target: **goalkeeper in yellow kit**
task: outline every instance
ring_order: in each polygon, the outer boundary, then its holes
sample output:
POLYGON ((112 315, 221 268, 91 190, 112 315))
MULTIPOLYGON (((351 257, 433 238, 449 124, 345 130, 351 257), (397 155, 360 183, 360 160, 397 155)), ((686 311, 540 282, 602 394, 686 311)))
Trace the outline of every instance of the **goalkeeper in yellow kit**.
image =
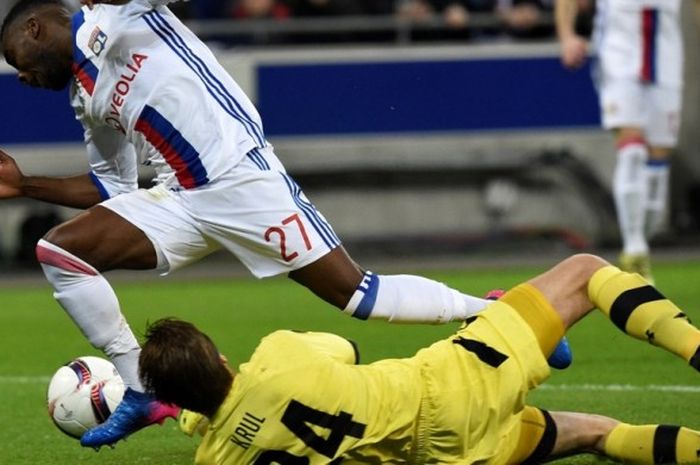
POLYGON ((234 374, 209 338, 188 323, 171 319, 161 320, 149 328, 139 363, 143 383, 157 398, 205 415, 210 420, 195 459, 198 465, 435 464, 503 464, 534 463, 581 452, 592 452, 632 464, 700 463, 700 433, 683 427, 660 425, 631 425, 597 415, 546 411, 525 405, 527 393, 547 378, 549 371, 546 358, 569 327, 597 306, 625 333, 665 348, 698 368, 700 333, 682 312, 639 275, 626 273, 591 255, 575 255, 509 292, 483 312, 467 320, 456 334, 420 351, 412 358, 383 360, 367 365, 356 365, 358 359, 354 344, 333 334, 278 331, 264 338, 250 359, 234 374))

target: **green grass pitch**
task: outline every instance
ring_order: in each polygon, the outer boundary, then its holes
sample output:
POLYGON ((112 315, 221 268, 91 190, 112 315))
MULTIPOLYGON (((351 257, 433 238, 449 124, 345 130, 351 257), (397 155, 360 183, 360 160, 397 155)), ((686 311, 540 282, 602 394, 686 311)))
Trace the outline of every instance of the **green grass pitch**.
MULTIPOLYGON (((0 446, 0 464, 25 465, 77 465, 81 464, 130 465, 182 465, 192 463, 196 442, 178 432, 175 422, 169 421, 162 427, 150 427, 118 445, 114 450, 104 449, 98 453, 81 449, 77 442, 61 434, 48 419, 45 404, 46 381, 57 367, 76 356, 95 353, 51 297, 48 285, 34 287, 0 288, 0 420, 2 427, 0 446)), ((244 279, 210 281, 200 280, 185 282, 173 279, 116 284, 116 289, 132 328, 140 335, 147 322, 163 316, 175 316, 192 321, 210 334, 233 363, 244 361, 260 337, 275 329, 284 328, 334 331, 359 342, 364 363, 380 358, 410 356, 416 349, 450 333, 453 327, 400 326, 354 320, 318 300, 306 290, 285 278, 260 281, 244 279)), ((555 372, 545 387, 531 394, 530 402, 543 408, 594 412, 613 416, 629 422, 683 424, 700 430, 698 375, 669 354, 623 335, 599 314, 594 314, 570 333, 575 358, 574 365, 566 371, 555 372)), ((655 269, 658 284, 663 293, 677 302, 695 321, 700 321, 700 262, 660 263, 655 269)), ((535 267, 526 269, 488 269, 464 272, 428 273, 432 276, 464 291, 479 295, 494 287, 509 287, 544 269, 535 267)), ((588 456, 563 460, 569 464, 592 463, 595 459, 588 456)))

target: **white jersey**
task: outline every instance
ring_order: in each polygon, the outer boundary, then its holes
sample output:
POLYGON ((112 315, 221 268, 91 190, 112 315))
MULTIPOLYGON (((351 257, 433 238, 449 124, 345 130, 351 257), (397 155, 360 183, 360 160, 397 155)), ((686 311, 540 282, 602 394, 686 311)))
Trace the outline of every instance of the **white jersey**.
POLYGON ((677 88, 682 85, 683 49, 680 20, 681 0, 598 0, 593 43, 596 55, 599 59, 599 71, 602 79, 611 80, 620 79, 677 88))
POLYGON ((85 7, 73 17, 74 53, 73 71, 76 78, 71 94, 72 105, 83 126, 93 178, 104 199, 136 189, 138 163, 152 166, 156 172, 156 182, 172 189, 192 189, 213 181, 235 166, 250 150, 267 146, 260 117, 253 104, 215 58, 209 49, 164 6, 169 0, 134 0, 122 6, 97 5, 91 10, 85 7))

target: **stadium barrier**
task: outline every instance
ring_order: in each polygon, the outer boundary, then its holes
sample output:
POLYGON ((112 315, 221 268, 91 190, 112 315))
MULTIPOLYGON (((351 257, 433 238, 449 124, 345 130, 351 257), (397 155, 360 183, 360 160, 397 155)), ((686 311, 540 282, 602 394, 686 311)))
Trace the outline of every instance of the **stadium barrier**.
MULTIPOLYGON (((576 190, 564 162, 545 166, 541 161, 542 153, 573 153, 596 182, 589 189, 607 190, 609 137, 598 128, 597 104, 587 69, 572 73, 560 68, 555 44, 516 44, 501 43, 464 46, 362 47, 323 48, 319 50, 283 49, 217 51, 220 60, 255 101, 265 122, 266 134, 285 163, 346 242, 360 244, 399 243, 416 244, 427 237, 433 245, 468 243, 491 234, 496 223, 501 231, 559 231, 557 238, 579 238, 568 244, 593 244, 609 239, 608 219, 597 219, 586 194, 576 190), (485 205, 485 188, 491 179, 512 181, 517 191, 515 205, 496 219, 485 205), (394 174, 395 183, 386 182, 394 174)), ((85 169, 80 130, 67 103, 67 95, 22 88, 7 67, 0 69, 0 94, 13 115, 0 130, 0 144, 16 156, 21 167, 32 173, 71 174, 85 169)), ((15 212, 16 221, 5 222, 0 231, 0 241, 8 257, 16 247, 22 215, 15 212)), ((18 202, 0 204, 0 209, 30 212, 34 203, 18 202)), ((65 217, 75 212, 63 209, 57 212, 65 217)))

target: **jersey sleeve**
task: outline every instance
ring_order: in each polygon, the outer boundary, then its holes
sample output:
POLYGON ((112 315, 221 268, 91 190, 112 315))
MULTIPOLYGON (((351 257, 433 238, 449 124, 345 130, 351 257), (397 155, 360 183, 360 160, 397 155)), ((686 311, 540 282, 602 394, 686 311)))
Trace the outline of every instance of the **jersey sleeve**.
POLYGON ((70 102, 76 117, 83 127, 91 179, 97 188, 103 201, 121 194, 133 191, 138 188, 138 182, 137 155, 134 147, 121 132, 108 126, 92 124, 86 113, 80 89, 74 85, 71 89, 70 102))
POLYGON ((133 146, 124 136, 114 129, 106 127, 85 128, 85 139, 90 169, 90 175, 100 194, 103 201, 121 194, 133 191, 138 188, 137 179, 138 181, 137 157, 133 146))
POLYGON ((359 364, 359 352, 356 344, 352 341, 340 336, 334 334, 321 332, 296 332, 292 331, 290 336, 308 349, 317 354, 321 354, 341 363, 350 364, 359 364))
POLYGON ((272 333, 262 339, 250 360, 254 366, 262 363, 282 367, 305 365, 311 361, 328 361, 332 363, 355 364, 359 363, 359 355, 354 343, 340 336, 329 333, 283 330, 272 333))

